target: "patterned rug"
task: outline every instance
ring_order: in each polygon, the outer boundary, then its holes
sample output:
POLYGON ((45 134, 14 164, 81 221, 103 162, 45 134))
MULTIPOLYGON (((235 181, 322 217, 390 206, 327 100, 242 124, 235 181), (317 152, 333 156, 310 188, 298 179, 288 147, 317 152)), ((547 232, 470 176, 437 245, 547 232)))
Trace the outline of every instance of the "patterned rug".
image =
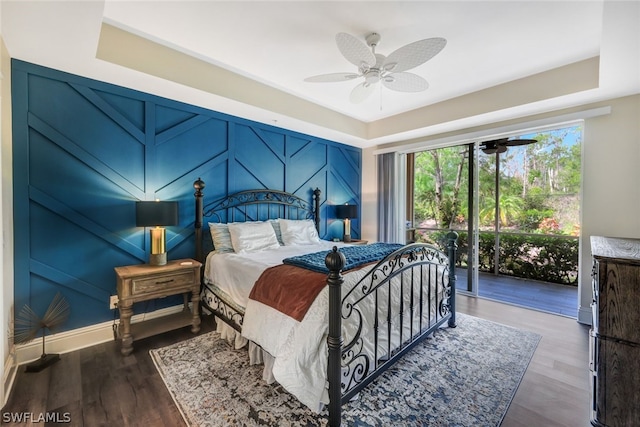
MULTIPOLYGON (((540 339, 538 335, 459 313, 457 329, 444 327, 423 343, 417 346, 390 369, 370 384, 360 395, 358 399, 343 406, 343 426, 480 426, 487 427, 500 425, 540 339)), ((214 331, 167 347, 150 351, 153 360, 188 426, 327 426, 326 414, 315 414, 276 384, 268 385, 262 380, 262 366, 248 366, 248 356, 245 350, 234 350, 214 331)))

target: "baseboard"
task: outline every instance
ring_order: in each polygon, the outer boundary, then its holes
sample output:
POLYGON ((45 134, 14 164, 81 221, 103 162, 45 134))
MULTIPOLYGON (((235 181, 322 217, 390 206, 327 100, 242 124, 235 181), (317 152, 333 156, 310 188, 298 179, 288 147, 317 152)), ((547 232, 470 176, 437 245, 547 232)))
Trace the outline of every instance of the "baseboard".
MULTIPOLYGON (((45 350, 47 354, 62 354, 88 347, 109 341, 114 339, 112 325, 113 327, 113 321, 106 322, 46 336, 45 350)), ((24 364, 35 360, 41 357, 42 353, 42 337, 26 344, 16 345, 16 355, 17 365, 24 364)), ((131 318, 131 323, 157 318, 177 313, 183 310, 184 306, 182 304, 157 310, 152 312, 135 315, 131 318)))
POLYGON ((578 311, 578 322, 583 324, 590 325, 592 324, 592 320, 593 314, 591 307, 584 308, 586 307, 581 306, 578 311))
POLYGON ((15 346, 12 347, 6 360, 5 359, 4 370, 3 382, 2 386, 3 388, 2 401, 0 407, 4 407, 7 402, 9 398, 12 387, 15 380, 18 365, 16 362, 16 357, 15 346))

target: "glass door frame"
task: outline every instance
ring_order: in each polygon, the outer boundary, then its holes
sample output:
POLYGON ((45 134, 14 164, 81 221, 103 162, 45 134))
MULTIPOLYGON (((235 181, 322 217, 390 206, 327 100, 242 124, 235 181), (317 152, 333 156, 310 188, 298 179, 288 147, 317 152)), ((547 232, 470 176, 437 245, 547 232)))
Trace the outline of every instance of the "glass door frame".
POLYGON ((478 168, 479 146, 478 142, 466 144, 468 148, 468 206, 467 249, 467 282, 465 288, 457 281, 456 290, 468 295, 478 296, 479 289, 479 271, 478 267, 479 235, 479 204, 478 197, 479 191, 478 168))
MULTIPOLYGON (((450 145, 443 147, 438 147, 422 150, 425 151, 456 147, 465 147, 468 153, 467 158, 468 166, 468 189, 467 248, 467 281, 463 284, 457 278, 456 291, 467 295, 478 296, 478 270, 479 219, 478 196, 479 191, 478 172, 479 142, 470 142, 450 145)), ((415 185, 415 152, 408 152, 406 156, 406 180, 407 184, 406 199, 406 216, 407 226, 405 243, 411 243, 415 241, 414 207, 415 185)))

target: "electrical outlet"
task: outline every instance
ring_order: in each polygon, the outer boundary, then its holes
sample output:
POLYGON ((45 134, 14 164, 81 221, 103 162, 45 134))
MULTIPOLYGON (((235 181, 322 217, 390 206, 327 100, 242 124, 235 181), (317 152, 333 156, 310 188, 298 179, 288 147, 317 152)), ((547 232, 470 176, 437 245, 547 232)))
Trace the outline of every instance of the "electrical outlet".
POLYGON ((118 296, 116 295, 111 295, 110 298, 109 304, 109 308, 112 310, 117 309, 118 303, 118 296))

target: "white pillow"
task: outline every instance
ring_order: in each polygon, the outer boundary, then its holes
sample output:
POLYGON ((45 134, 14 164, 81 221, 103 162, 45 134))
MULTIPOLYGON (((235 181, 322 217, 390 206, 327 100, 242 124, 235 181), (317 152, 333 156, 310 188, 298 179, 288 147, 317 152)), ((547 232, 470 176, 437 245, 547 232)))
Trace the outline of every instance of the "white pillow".
POLYGON ((230 235, 227 224, 218 223, 214 223, 208 222, 213 245, 215 253, 230 253, 234 252, 232 244, 230 235))
POLYGON ((284 245, 284 243, 282 240, 282 236, 281 232, 280 223, 279 224, 280 219, 270 219, 269 221, 274 229, 277 239, 280 245, 284 245))
POLYGON ((307 245, 319 243, 320 239, 314 223, 312 220, 293 220, 281 219, 279 220, 283 242, 286 246, 297 245, 307 245))
POLYGON ((279 244, 273 226, 268 222, 247 222, 243 223, 229 223, 228 227, 233 247, 236 253, 243 253, 254 252, 268 249, 279 248, 279 244))

